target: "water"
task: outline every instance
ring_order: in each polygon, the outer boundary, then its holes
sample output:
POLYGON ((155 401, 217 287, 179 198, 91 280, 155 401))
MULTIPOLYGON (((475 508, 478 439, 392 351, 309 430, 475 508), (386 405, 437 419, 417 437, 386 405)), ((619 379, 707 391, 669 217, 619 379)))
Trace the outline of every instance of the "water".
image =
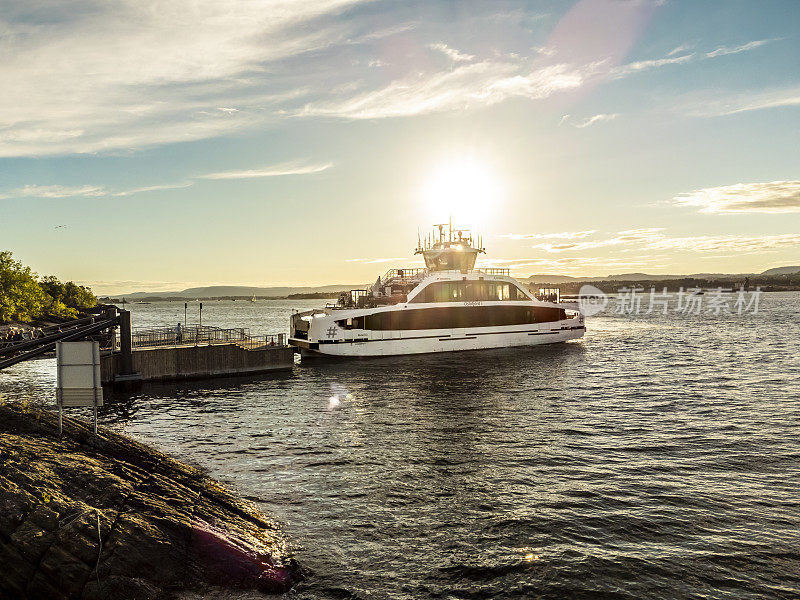
MULTIPOLYGON (((110 395, 100 417, 107 424, 205 468, 278 517, 303 548, 298 558, 312 574, 291 598, 798 598, 800 594, 800 361, 799 293, 766 294, 756 316, 600 315, 587 319, 588 333, 582 342, 546 347, 296 365, 292 374, 144 387, 137 395, 110 395)), ((290 312, 319 305, 319 301, 204 302, 203 323, 229 327, 244 326, 259 334, 285 331, 290 312)), ((53 360, 23 364, 0 374, 0 396, 35 401, 53 397, 53 360)), ((183 303, 132 305, 134 326, 170 324, 183 319, 183 303)), ((241 593, 227 590, 221 597, 238 598, 241 593)))

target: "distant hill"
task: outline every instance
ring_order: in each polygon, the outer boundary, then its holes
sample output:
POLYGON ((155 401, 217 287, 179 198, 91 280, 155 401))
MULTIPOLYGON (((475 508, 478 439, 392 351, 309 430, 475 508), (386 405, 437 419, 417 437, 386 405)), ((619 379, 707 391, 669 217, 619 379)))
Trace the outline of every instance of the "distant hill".
POLYGON ((126 294, 114 294, 113 297, 123 297, 130 300, 141 300, 149 298, 204 298, 227 297, 248 297, 252 296, 263 297, 284 297, 295 294, 312 294, 338 291, 364 287, 364 284, 349 285, 345 284, 335 285, 300 287, 279 286, 271 287, 234 286, 211 286, 190 288, 180 291, 158 292, 137 292, 126 294))
POLYGON ((800 266, 787 266, 783 267, 772 268, 767 270, 760 274, 764 275, 780 275, 795 274, 800 273, 800 266))
POLYGON ((653 275, 642 273, 625 273, 623 274, 609 275, 601 280, 610 281, 630 281, 653 280, 666 280, 683 278, 687 276, 673 275, 653 275))

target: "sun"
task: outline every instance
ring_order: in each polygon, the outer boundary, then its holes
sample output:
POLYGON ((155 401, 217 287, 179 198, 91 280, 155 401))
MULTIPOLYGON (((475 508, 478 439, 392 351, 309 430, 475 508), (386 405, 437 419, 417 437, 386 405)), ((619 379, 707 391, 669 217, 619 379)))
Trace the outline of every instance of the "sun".
POLYGON ((498 179, 486 162, 473 159, 463 158, 450 161, 439 166, 432 171, 421 189, 422 203, 432 223, 442 223, 452 219, 454 226, 475 228, 484 225, 491 217, 500 199, 501 187, 498 179))

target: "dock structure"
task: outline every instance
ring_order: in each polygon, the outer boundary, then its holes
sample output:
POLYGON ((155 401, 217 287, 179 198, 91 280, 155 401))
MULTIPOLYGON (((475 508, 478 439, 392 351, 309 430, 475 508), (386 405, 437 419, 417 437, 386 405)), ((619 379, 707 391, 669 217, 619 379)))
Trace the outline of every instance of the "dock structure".
POLYGON ((57 343, 90 340, 99 342, 101 350, 101 384, 121 385, 141 382, 251 375, 273 371, 290 370, 294 364, 294 347, 287 345, 286 334, 253 336, 247 328, 225 328, 197 325, 140 329, 132 329, 130 312, 111 305, 100 307, 98 315, 64 323, 45 332, 38 338, 18 341, 0 346, 0 370, 54 350, 57 343))
POLYGON ((252 336, 247 328, 223 328, 195 325, 182 328, 156 328, 132 330, 123 324, 114 350, 101 356, 101 378, 103 384, 126 384, 140 382, 211 378, 248 375, 291 369, 294 363, 294 352, 292 347, 287 345, 285 334, 252 336))

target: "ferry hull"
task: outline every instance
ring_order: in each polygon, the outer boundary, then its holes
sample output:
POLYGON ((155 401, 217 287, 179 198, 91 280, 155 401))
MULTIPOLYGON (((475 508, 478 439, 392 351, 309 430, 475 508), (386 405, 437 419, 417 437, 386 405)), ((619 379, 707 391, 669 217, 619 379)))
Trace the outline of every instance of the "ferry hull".
POLYGON ((310 342, 302 339, 290 338, 289 343, 299 348, 304 356, 322 355, 346 357, 389 356, 412 354, 419 354, 539 345, 565 342, 583 337, 585 330, 583 325, 576 326, 571 325, 551 328, 482 332, 450 330, 446 332, 408 331, 383 332, 383 339, 363 339, 310 342))

